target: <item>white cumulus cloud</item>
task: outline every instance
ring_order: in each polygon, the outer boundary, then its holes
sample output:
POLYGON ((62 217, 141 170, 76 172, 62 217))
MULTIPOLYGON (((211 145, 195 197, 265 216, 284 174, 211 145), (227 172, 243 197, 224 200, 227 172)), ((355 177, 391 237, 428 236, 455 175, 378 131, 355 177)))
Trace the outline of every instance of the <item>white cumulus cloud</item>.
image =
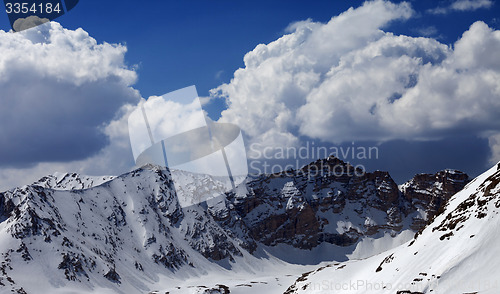
POLYGON ((236 123, 246 132, 250 143, 258 143, 262 146, 290 146, 300 144, 305 137, 337 143, 366 140, 382 142, 395 139, 418 140, 429 140, 440 139, 455 133, 484 136, 485 132, 500 129, 500 83, 500 56, 491 52, 500 52, 500 32, 493 30, 482 22, 477 22, 451 47, 431 38, 400 36, 382 30, 389 22, 408 19, 413 12, 407 3, 395 4, 385 1, 372 1, 333 18, 327 24, 310 21, 297 22, 291 26, 294 31, 268 44, 261 44, 244 56, 245 67, 237 70, 231 82, 220 86, 212 91, 212 95, 226 98, 228 109, 223 112, 220 120, 236 123))
POLYGON ((2 139, 0 166, 28 166, 43 162, 69 161, 83 159, 97 153, 109 143, 109 138, 105 133, 103 128, 114 119, 117 112, 125 103, 137 103, 141 95, 130 86, 136 81, 136 73, 124 64, 125 46, 105 43, 99 44, 82 29, 72 30, 64 29, 56 22, 50 22, 32 29, 16 33, 0 31, 0 135, 2 139))
POLYGON ((446 14, 452 11, 473 11, 479 9, 492 7, 494 3, 492 0, 456 0, 448 6, 444 7, 439 7, 431 9, 428 12, 435 14, 446 14))
POLYGON ((127 115, 139 101, 140 93, 132 87, 137 78, 136 73, 125 64, 124 57, 127 50, 125 46, 117 44, 99 43, 82 29, 71 30, 65 29, 57 22, 50 22, 31 29, 16 33, 0 31, 0 135, 2 139, 0 146, 0 191, 32 182, 47 174, 70 171, 98 175, 125 172, 133 165, 127 128, 127 115))

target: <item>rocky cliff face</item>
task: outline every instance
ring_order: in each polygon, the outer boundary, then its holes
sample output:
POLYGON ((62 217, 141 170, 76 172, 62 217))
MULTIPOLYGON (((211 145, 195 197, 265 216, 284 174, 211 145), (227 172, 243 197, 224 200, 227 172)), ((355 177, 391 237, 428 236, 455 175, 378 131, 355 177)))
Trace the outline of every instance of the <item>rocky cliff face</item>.
POLYGON ((404 230, 418 230, 426 224, 429 218, 437 213, 449 197, 467 183, 468 176, 458 171, 445 171, 432 175, 419 175, 399 188, 387 172, 363 173, 335 157, 314 162, 299 170, 260 176, 231 192, 222 194, 224 184, 206 175, 181 174, 187 184, 186 189, 175 191, 169 172, 157 166, 147 166, 118 177, 86 177, 73 174, 63 174, 46 177, 35 184, 0 193, 0 253, 4 258, 0 274, 0 283, 18 292, 27 278, 23 271, 26 267, 51 276, 47 283, 64 284, 68 281, 81 283, 90 289, 96 284, 119 288, 127 283, 136 288, 160 272, 178 270, 183 267, 201 268, 215 262, 228 267, 235 260, 256 253, 259 246, 287 245, 300 249, 311 249, 325 243, 343 247, 354 246, 365 237, 378 238, 388 233, 394 237, 404 230), (181 207, 176 197, 197 197, 199 193, 215 193, 220 196, 190 207, 181 207))
MULTIPOLYGON (((427 227, 417 234, 412 241, 401 245, 381 254, 364 259, 355 260, 344 263, 333 263, 324 265, 301 275, 284 293, 293 294, 304 293, 373 293, 377 294, 394 293, 499 293, 498 272, 500 265, 500 243, 497 237, 500 231, 500 165, 497 165, 471 181, 459 192, 452 196, 442 210, 427 227), (335 285, 347 285, 342 287, 335 285)), ((439 191, 441 196, 451 191, 465 179, 464 174, 454 171, 444 171, 433 175, 419 175, 409 182, 406 189, 412 191, 407 197, 416 196, 413 200, 420 203, 432 202, 434 196, 424 191, 439 191)))
MULTIPOLYGON (((30 279, 25 273, 26 267, 40 275, 47 274, 46 280, 55 285, 70 281, 82 283, 81 287, 91 290, 96 284, 116 285, 151 279, 159 272, 176 270, 184 266, 193 267, 202 263, 200 259, 215 261, 226 259, 231 260, 253 246, 230 236, 232 232, 227 232, 209 215, 206 204, 184 208, 180 207, 168 172, 158 167, 148 166, 113 179, 94 187, 88 185, 82 190, 67 185, 67 181, 51 181, 50 188, 44 187, 46 180, 31 185, 0 193, 1 222, 0 227, 0 251, 4 258, 3 269, 0 273, 0 284, 19 292, 22 288, 18 287, 30 279)), ((70 181, 79 186, 82 181, 70 181)), ((238 225, 235 221, 232 228, 237 229, 238 225)))
POLYGON ((421 174, 404 184, 401 191, 387 172, 378 171, 367 173, 362 172, 336 158, 329 158, 314 162, 300 170, 268 175, 263 175, 247 184, 248 193, 244 195, 228 195, 228 200, 248 228, 252 239, 260 243, 270 246, 284 243, 303 249, 310 249, 324 242, 342 246, 354 245, 361 237, 381 235, 386 232, 395 235, 404 230, 410 229, 417 231, 424 227, 453 194, 461 190, 468 183, 468 176, 462 172, 448 170, 439 172, 434 175, 421 174))
POLYGON ((416 209, 426 213, 412 220, 412 229, 419 231, 442 210, 451 196, 462 190, 469 181, 468 175, 462 172, 455 170, 446 170, 433 174, 419 174, 409 181, 404 184, 400 187, 405 199, 416 209))

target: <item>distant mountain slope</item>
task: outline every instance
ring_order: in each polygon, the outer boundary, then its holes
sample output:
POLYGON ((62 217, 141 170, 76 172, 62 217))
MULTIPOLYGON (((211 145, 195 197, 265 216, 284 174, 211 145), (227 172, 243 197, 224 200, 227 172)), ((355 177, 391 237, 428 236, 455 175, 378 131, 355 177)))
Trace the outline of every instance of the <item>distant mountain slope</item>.
POLYGON ((336 158, 332 157, 314 162, 297 171, 261 176, 247 184, 248 193, 241 195, 228 194, 228 199, 249 229, 252 239, 269 246, 280 244, 287 244, 300 249, 311 249, 323 243, 328 243, 344 247, 357 244, 364 237, 380 238, 386 234, 394 236, 406 230, 418 231, 423 228, 452 195, 461 190, 469 180, 467 175, 459 171, 449 170, 442 171, 435 174, 421 174, 403 185, 402 192, 387 172, 377 171, 356 175, 353 167, 336 158), (340 169, 345 173, 339 174, 340 169))
POLYGON ((500 185, 500 163, 473 180, 467 187, 452 197, 441 214, 410 242, 389 251, 367 259, 330 264, 303 275, 284 293, 446 293, 500 293, 500 280, 499 276, 500 260, 500 185))
POLYGON ((286 262, 312 264, 327 260, 344 260, 374 255, 404 242, 418 229, 422 228, 429 216, 434 214, 453 192, 462 188, 468 181, 467 175, 457 171, 443 171, 438 174, 412 179, 401 192, 388 173, 379 171, 358 176, 348 172, 338 174, 331 167, 342 166, 347 171, 350 166, 334 157, 308 164, 301 170, 278 174, 260 176, 224 195, 225 184, 212 177, 176 171, 184 183, 184 187, 175 191, 169 172, 158 166, 146 166, 118 177, 88 177, 75 174, 60 174, 46 177, 31 185, 0 193, 0 252, 2 259, 0 266, 0 293, 131 293, 145 293, 166 280, 174 283, 191 276, 204 276, 211 272, 254 273, 266 265, 288 266, 286 262), (222 195, 189 207, 180 207, 177 197, 200 197, 204 193, 222 195), (321 167, 322 173, 314 171, 321 167))

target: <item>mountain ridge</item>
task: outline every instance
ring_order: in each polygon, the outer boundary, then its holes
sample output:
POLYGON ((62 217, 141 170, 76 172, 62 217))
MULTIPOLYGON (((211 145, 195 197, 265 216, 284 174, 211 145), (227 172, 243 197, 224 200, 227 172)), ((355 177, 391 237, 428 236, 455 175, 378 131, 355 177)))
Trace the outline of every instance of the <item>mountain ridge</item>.
MULTIPOLYGON (((337 177, 330 173, 309 175, 305 166, 305 173, 264 175, 245 183, 244 187, 191 207, 181 207, 175 197, 190 197, 207 187, 212 191, 223 191, 223 184, 206 175, 181 174, 190 185, 188 189, 175 190, 169 171, 157 166, 146 166, 120 176, 95 178, 70 174, 50 176, 30 185, 0 193, 0 212, 3 217, 0 226, 0 252, 4 257, 0 274, 0 283, 14 291, 33 293, 33 286, 22 273, 23 268, 51 274, 41 286, 51 289, 55 285, 76 286, 90 292, 99 285, 115 293, 145 292, 163 276, 181 275, 188 272, 199 274, 214 266, 225 268, 239 268, 244 263, 257 264, 259 259, 274 259, 272 251, 278 247, 283 252, 318 252, 324 248, 341 252, 334 256, 330 253, 319 255, 323 258, 348 260, 348 254, 358 250, 360 242, 368 239, 393 238, 412 229, 413 218, 425 219, 427 215, 419 214, 419 210, 426 209, 424 198, 415 203, 407 201, 387 172, 372 172, 357 178, 346 174, 337 177)), ((348 165, 334 157, 321 162, 330 165, 348 165)), ((451 181, 457 185, 465 185, 467 176, 457 172, 458 181, 451 181)), ((452 196, 438 189, 433 189, 436 198, 452 196)), ((294 262, 289 254, 278 258, 285 262, 294 262)))
POLYGON ((497 237, 500 232, 500 219, 498 215, 500 211, 500 163, 493 167, 469 183, 464 189, 457 193, 449 200, 442 213, 437 215, 431 223, 410 241, 398 247, 363 260, 354 260, 343 263, 331 264, 315 269, 295 281, 284 293, 329 293, 333 291, 337 293, 459 293, 498 293, 500 285, 497 273, 500 265, 498 243, 497 237))

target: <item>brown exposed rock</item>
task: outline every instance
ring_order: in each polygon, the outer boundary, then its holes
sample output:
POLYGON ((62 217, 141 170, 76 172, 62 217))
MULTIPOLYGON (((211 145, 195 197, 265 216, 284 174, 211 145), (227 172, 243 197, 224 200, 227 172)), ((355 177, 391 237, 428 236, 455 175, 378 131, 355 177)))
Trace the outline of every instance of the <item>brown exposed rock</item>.
POLYGON ((427 225, 430 218, 437 214, 451 196, 462 189, 468 181, 468 176, 464 173, 452 170, 447 170, 432 174, 419 174, 403 185, 401 191, 388 172, 380 171, 364 173, 335 157, 316 161, 298 170, 266 175, 262 175, 248 184, 248 196, 241 198, 229 198, 236 212, 241 216, 253 239, 270 247, 282 243, 309 250, 323 242, 344 246, 354 245, 362 236, 372 236, 382 232, 396 234, 405 228, 417 231, 427 225), (353 224, 351 218, 365 220, 364 223, 353 224), (384 219, 372 220, 373 215, 385 215, 384 219), (424 217, 417 216, 416 210, 425 210, 424 217), (411 226, 404 225, 404 220, 410 217, 411 226), (343 222, 346 227, 341 229, 343 222))
POLYGON ((428 216, 424 219, 416 218, 413 221, 412 228, 417 231, 422 228, 441 211, 442 211, 445 205, 450 198, 465 187, 469 180, 468 174, 455 170, 445 170, 434 174, 418 174, 413 179, 402 185, 402 191, 406 200, 411 203, 414 207, 424 210, 428 216))

